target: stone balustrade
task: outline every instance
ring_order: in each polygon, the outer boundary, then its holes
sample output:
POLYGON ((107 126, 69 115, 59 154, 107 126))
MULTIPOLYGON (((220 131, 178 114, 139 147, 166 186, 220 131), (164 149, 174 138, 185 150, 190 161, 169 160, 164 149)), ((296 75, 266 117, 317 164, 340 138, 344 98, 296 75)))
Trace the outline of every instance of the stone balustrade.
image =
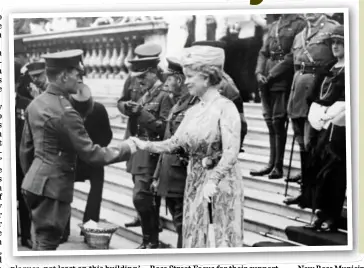
POLYGON ((161 19, 153 19, 146 21, 131 21, 117 25, 108 25, 95 27, 81 28, 65 32, 53 32, 41 34, 21 35, 15 36, 15 39, 23 39, 23 42, 26 47, 30 61, 40 60, 42 54, 60 51, 70 49, 81 49, 84 51, 83 62, 86 72, 86 80, 95 91, 102 95, 120 95, 123 82, 129 70, 128 60, 134 57, 133 51, 137 45, 147 42, 154 42, 162 45, 162 58, 165 54, 166 46, 166 36, 168 29, 168 24, 161 19))

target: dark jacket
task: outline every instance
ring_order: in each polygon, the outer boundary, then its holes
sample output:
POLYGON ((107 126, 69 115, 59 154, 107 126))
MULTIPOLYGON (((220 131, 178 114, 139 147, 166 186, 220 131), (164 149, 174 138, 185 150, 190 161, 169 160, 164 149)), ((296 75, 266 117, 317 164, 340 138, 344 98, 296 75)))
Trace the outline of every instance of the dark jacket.
MULTIPOLYGON (((84 123, 85 128, 89 136, 93 143, 104 147, 108 146, 112 139, 113 135, 111 128, 108 114, 106 109, 104 105, 95 101, 93 104, 93 108, 90 112, 86 117, 84 123)), ((98 166, 90 165, 78 158, 76 168, 76 181, 84 181, 90 178, 90 174, 91 174, 96 170, 103 169, 103 166, 98 166)), ((74 108, 77 110, 77 107, 74 108)))
POLYGON ((25 124, 20 147, 20 161, 25 177, 22 186, 23 189, 39 196, 44 196, 68 203, 72 203, 73 197, 76 159, 77 155, 84 161, 90 164, 102 166, 104 165, 127 160, 130 156, 131 151, 129 146, 126 141, 122 143, 116 148, 109 148, 101 147, 93 144, 84 126, 84 123, 78 112, 73 108, 68 99, 69 96, 65 95, 55 84, 50 84, 45 92, 32 101, 29 105, 25 114, 25 124))
MULTIPOLYGON (((154 175, 155 178, 159 178, 159 186, 156 193, 160 196, 173 197, 183 197, 185 185, 187 174, 187 162, 182 160, 180 155, 174 154, 167 154, 167 153, 160 156, 158 166, 154 175)), ((164 139, 169 139, 174 135, 183 119, 187 110, 195 104, 198 100, 197 98, 187 94, 180 99, 172 108, 168 117, 166 129, 164 139)))

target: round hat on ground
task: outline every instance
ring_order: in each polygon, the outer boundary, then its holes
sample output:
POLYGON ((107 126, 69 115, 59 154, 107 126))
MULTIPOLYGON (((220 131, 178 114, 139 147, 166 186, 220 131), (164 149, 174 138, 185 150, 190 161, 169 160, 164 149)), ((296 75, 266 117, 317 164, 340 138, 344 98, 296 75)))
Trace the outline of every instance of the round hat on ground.
POLYGON ((33 63, 29 63, 27 66, 28 73, 31 75, 35 75, 40 74, 45 71, 46 66, 45 62, 31 62, 33 63))
POLYGON ((161 54, 162 50, 161 46, 157 44, 153 43, 146 43, 140 45, 135 48, 134 53, 138 58, 142 58, 157 57, 161 54))
POLYGON ((149 58, 144 58, 132 60, 129 61, 130 64, 131 62, 131 76, 133 77, 137 77, 144 74, 153 68, 157 68, 158 66, 159 61, 160 63, 159 57, 147 57, 149 58))

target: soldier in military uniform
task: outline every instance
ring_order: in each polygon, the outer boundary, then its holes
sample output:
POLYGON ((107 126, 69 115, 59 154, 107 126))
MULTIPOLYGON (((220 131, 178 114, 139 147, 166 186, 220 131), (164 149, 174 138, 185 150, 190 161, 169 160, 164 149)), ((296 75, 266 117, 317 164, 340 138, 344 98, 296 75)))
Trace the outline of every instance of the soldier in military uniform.
MULTIPOLYGON (((304 171, 305 161, 307 153, 307 145, 311 137, 315 134, 307 119, 309 108, 312 100, 316 98, 317 93, 314 89, 320 84, 323 77, 322 74, 326 69, 328 65, 332 64, 335 60, 332 51, 329 39, 328 39, 335 28, 339 24, 335 21, 328 19, 326 15, 321 13, 309 13, 305 15, 308 23, 304 30, 295 37, 291 54, 287 56, 293 60, 295 71, 291 92, 289 98, 287 112, 292 121, 293 128, 295 136, 300 148, 301 164, 301 173, 304 171)), ((289 198, 285 200, 285 204, 293 204, 298 203, 297 198, 289 198)), ((301 176, 290 179, 296 181, 300 180, 301 176)))
MULTIPOLYGON (((244 140, 247 133, 248 128, 244 113, 244 107, 243 100, 238 89, 235 84, 232 78, 223 70, 223 75, 221 84, 219 86, 219 90, 220 94, 231 100, 235 105, 240 115, 242 128, 241 126, 241 152, 244 150, 242 149, 244 140)), ((225 43, 221 41, 199 41, 193 43, 192 46, 209 46, 222 48, 225 52, 225 43)))
POLYGON ((15 83, 16 97, 15 101, 16 127, 15 126, 16 134, 16 170, 17 192, 17 196, 19 213, 20 225, 20 230, 21 244, 26 247, 32 248, 31 235, 31 221, 29 216, 29 212, 26 205, 24 200, 21 194, 21 186, 24 176, 20 163, 19 158, 19 150, 22 133, 24 127, 25 115, 25 111, 31 100, 25 97, 18 94, 19 81, 21 76, 21 65, 19 62, 15 62, 15 83))
POLYGON ((25 176, 22 186, 22 192, 31 214, 35 235, 33 250, 56 250, 63 234, 71 211, 71 204, 73 197, 76 159, 77 155, 87 163, 100 166, 127 160, 136 149, 134 145, 130 140, 124 141, 116 148, 102 147, 93 144, 88 135, 82 119, 79 114, 71 105, 68 99, 69 94, 76 94, 80 80, 80 74, 83 70, 81 64, 82 50, 69 50, 45 55, 48 81, 50 82, 45 92, 31 102, 25 113, 25 124, 20 147, 20 163, 25 176))
POLYGON ((37 62, 33 62, 27 65, 27 70, 32 80, 32 81, 36 86, 38 90, 38 95, 42 93, 46 90, 48 84, 46 75, 45 70, 45 62, 41 62, 39 61, 37 62))
MULTIPOLYGON (((140 85, 138 84, 137 77, 133 76, 129 74, 125 81, 122 96, 119 101, 125 102, 129 101, 136 102, 145 94, 140 85)), ((161 54, 162 50, 160 46, 156 44, 152 43, 148 43, 137 46, 134 51, 135 56, 140 59, 152 57, 157 57, 161 54)), ((131 117, 127 124, 127 128, 125 134, 125 138, 136 135, 137 127, 137 121, 132 115, 128 115, 131 117)), ((141 226, 140 216, 136 217, 131 222, 125 223, 125 227, 136 227, 141 226)), ((162 224, 160 221, 159 228, 160 233, 163 229, 162 224)), ((126 111, 123 110, 123 106, 120 106, 121 112, 126 115, 126 111)), ((157 206, 159 211, 160 204, 160 201, 161 200, 157 199, 157 206)))
MULTIPOLYGON (((119 110, 125 115, 129 116, 129 120, 134 121, 136 128, 135 132, 130 134, 137 136, 141 139, 155 141, 163 139, 166 123, 166 119, 170 110, 173 105, 172 101, 168 95, 163 89, 163 84, 158 77, 158 69, 159 57, 148 57, 139 59, 131 60, 131 75, 137 77, 138 82, 145 94, 136 102, 120 100, 117 105, 119 110)), ((141 150, 131 157, 127 165, 127 172, 132 174, 134 183, 133 196, 133 203, 140 217, 143 236, 143 241, 139 248, 158 248, 159 244, 159 220, 158 204, 155 204, 155 199, 150 189, 153 180, 153 176, 158 160, 158 155, 141 150)))
POLYGON ((253 176, 259 176, 268 175, 268 179, 278 179, 283 177, 283 163, 285 148, 287 131, 286 127, 287 121, 287 103, 294 72, 294 67, 292 61, 284 57, 290 53, 295 36, 302 31, 306 24, 305 20, 296 14, 283 14, 277 21, 273 22, 259 54, 256 71, 256 75, 259 85, 263 111, 263 116, 268 128, 269 134, 270 154, 268 166, 260 170, 249 172, 253 176))
MULTIPOLYGON (((161 155, 154 176, 155 180, 153 183, 152 187, 158 195, 166 198, 166 204, 172 216, 175 227, 178 234, 177 248, 182 248, 182 228, 183 206, 183 198, 187 173, 188 156, 185 156, 183 151, 173 154, 165 154, 161 155)), ((175 103, 168 116, 166 129, 164 139, 168 139, 173 136, 184 117, 185 112, 196 103, 197 103, 199 99, 189 94, 184 84, 184 77, 181 64, 175 59, 171 58, 167 58, 169 69, 165 74, 167 77, 166 81, 164 85, 173 96, 175 103)))

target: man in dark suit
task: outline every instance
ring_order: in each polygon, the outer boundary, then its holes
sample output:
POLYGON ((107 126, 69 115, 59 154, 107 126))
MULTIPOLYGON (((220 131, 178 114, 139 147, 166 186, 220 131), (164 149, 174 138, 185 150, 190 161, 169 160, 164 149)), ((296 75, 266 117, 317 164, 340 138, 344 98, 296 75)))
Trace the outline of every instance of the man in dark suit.
MULTIPOLYGON (((183 209, 183 200, 185 184, 187 173, 187 169, 188 159, 184 156, 183 151, 175 154, 165 154, 161 155, 154 176, 155 180, 153 183, 152 188, 158 195, 166 198, 166 204, 173 218, 174 225, 178 234, 177 248, 182 248, 182 231, 183 209)), ((196 103, 198 102, 198 98, 192 96, 188 92, 184 85, 185 78, 183 74, 182 67, 176 59, 167 58, 169 65, 169 70, 164 74, 168 75, 164 85, 167 90, 172 93, 175 103, 168 116, 166 129, 164 139, 168 139, 173 136, 184 117, 186 111, 196 103)))
MULTIPOLYGON (((138 82, 145 94, 136 102, 120 100, 117 105, 120 112, 128 116, 130 121, 136 125, 136 129, 130 134, 144 140, 158 141, 163 139, 166 123, 166 119, 173 104, 169 96, 163 89, 163 84, 158 77, 158 69, 159 57, 149 57, 147 58, 137 59, 130 61, 131 65, 131 75, 137 77, 138 82)), ((143 241, 139 248, 159 248, 159 216, 158 205, 155 204, 155 199, 150 189, 153 180, 153 176, 158 160, 158 155, 142 150, 136 152, 127 163, 127 171, 133 175, 134 186, 133 195, 133 203, 140 217, 143 236, 143 241)))
POLYGON ((30 104, 31 100, 19 94, 18 90, 20 82, 21 72, 21 63, 15 61, 15 83, 16 97, 15 102, 16 128, 15 126, 16 134, 16 171, 17 193, 18 206, 19 212, 20 226, 20 230, 21 244, 26 247, 32 248, 31 235, 31 222, 28 209, 23 198, 21 194, 21 186, 24 176, 24 174, 21 168, 19 157, 19 153, 20 143, 24 126, 25 118, 25 111, 29 104, 30 104))
POLYGON ((71 204, 73 197, 76 157, 78 156, 87 163, 100 166, 127 160, 136 149, 132 141, 124 141, 117 147, 103 147, 93 144, 85 129, 83 121, 79 114, 71 105, 68 98, 70 94, 76 94, 80 81, 80 75, 83 71, 81 63, 82 50, 70 50, 49 54, 45 56, 49 84, 46 91, 31 102, 24 115, 25 119, 24 129, 20 145, 20 163, 25 176, 22 185, 22 192, 31 215, 35 233, 35 237, 33 245, 33 250, 56 250, 66 227, 71 211, 71 204))

